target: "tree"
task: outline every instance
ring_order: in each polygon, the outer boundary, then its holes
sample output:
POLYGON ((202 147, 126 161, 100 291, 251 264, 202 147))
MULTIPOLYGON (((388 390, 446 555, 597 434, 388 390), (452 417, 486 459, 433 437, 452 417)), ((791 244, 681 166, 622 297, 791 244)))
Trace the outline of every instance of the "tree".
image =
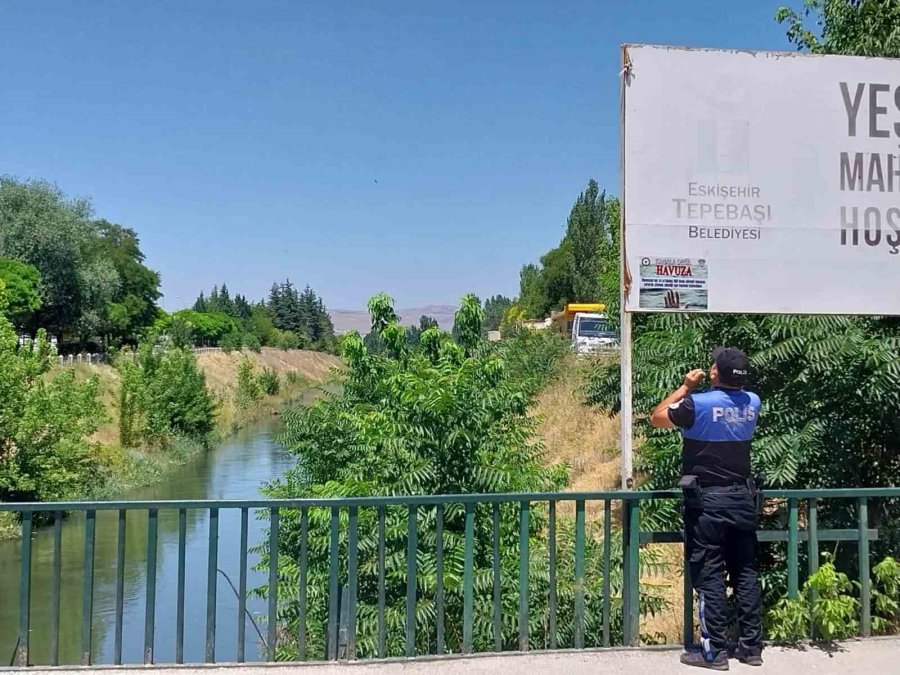
POLYGON ((501 295, 496 295, 487 299, 484 304, 484 321, 482 327, 482 335, 486 336, 489 331, 499 330, 502 321, 504 316, 513 303, 511 299, 501 295))
POLYGON ((91 244, 93 231, 89 217, 91 213, 90 203, 85 200, 68 200, 56 186, 40 181, 21 182, 9 177, 0 177, 0 255, 32 265, 39 270, 41 277, 40 289, 42 306, 34 315, 28 328, 34 330, 39 326, 56 333, 74 329, 86 309, 85 285, 89 285, 91 273, 87 254, 91 244))
POLYGON ((157 300, 162 296, 159 290, 160 275, 143 264, 145 257, 140 248, 139 238, 134 230, 103 220, 95 221, 98 237, 93 255, 110 263, 116 273, 118 284, 107 304, 105 317, 101 317, 100 330, 120 343, 124 341, 135 343, 140 332, 152 325, 158 313, 157 300))
POLYGON ((581 193, 572 208, 567 225, 566 239, 571 243, 571 254, 569 261, 573 299, 582 302, 593 302, 601 300, 602 292, 601 281, 602 267, 601 262, 603 253, 608 249, 612 239, 609 218, 618 219, 618 210, 611 208, 605 192, 600 191, 597 182, 591 179, 586 190, 581 193))
POLYGON ((900 57, 900 3, 896 0, 805 0, 803 8, 799 10, 783 7, 776 12, 776 21, 787 25, 787 37, 799 50, 815 53, 891 57, 900 57), (821 29, 818 35, 809 25, 811 20, 821 29))
MULTIPOLYGON (((412 346, 418 346, 420 342, 421 336, 424 332, 430 328, 439 328, 438 321, 432 317, 425 315, 420 315, 418 326, 409 326, 406 331, 406 338, 408 343, 412 346)), ((367 342, 366 344, 368 348, 371 344, 367 342)), ((366 338, 370 337, 367 334, 366 338)), ((373 335, 371 332, 369 335, 373 335)))
POLYGON ((27 324, 33 315, 42 305, 39 293, 40 274, 35 266, 4 258, 0 258, 0 280, 5 286, 6 312, 15 326, 21 327, 27 324))
POLYGON ((157 324, 157 329, 166 330, 171 322, 177 317, 190 326, 193 337, 198 344, 213 346, 218 345, 219 341, 227 334, 239 331, 239 325, 233 318, 221 313, 205 312, 196 312, 192 310, 184 309, 170 315, 157 324))
MULTIPOLYGON (((275 498, 514 492, 557 490, 566 482, 565 469, 544 465, 541 444, 534 434, 536 420, 528 414, 529 394, 518 377, 510 377, 505 358, 511 347, 490 349, 480 341, 481 307, 472 294, 463 299, 457 321, 467 351, 434 326, 422 332, 419 349, 410 349, 389 297, 381 293, 369 301, 373 334, 385 347, 379 355, 369 351, 358 334, 352 333, 343 339, 343 355, 347 363, 340 393, 286 413, 282 445, 297 457, 297 466, 264 490, 275 498)), ((297 659, 297 651, 301 516, 297 510, 280 510, 278 616, 279 660, 297 659)), ((387 618, 387 654, 403 654, 408 510, 389 507, 385 511, 385 611, 387 618)), ((361 659, 374 655, 377 642, 377 522, 374 508, 358 510, 359 556, 357 647, 361 659)), ((447 650, 458 653, 462 645, 463 595, 461 568, 465 544, 465 512, 455 506, 445 509, 443 525, 444 559, 448 571, 444 586, 447 650)), ((530 640, 533 647, 547 647, 549 601, 547 507, 533 503, 527 533, 530 549, 530 640)), ((436 622, 433 605, 436 577, 434 509, 418 509, 418 586, 415 613, 417 653, 431 649, 436 622)), ((490 508, 478 507, 473 541, 476 581, 474 588, 474 650, 490 649, 492 605, 491 560, 493 543, 490 508)), ((613 640, 621 612, 621 567, 604 571, 601 541, 592 532, 586 539, 584 563, 591 581, 585 592, 585 644, 598 646, 602 639, 602 579, 607 575, 611 583, 613 640)), ((327 597, 329 514, 312 508, 308 513, 307 597, 327 597)), ((561 645, 574 640, 575 618, 574 547, 562 546, 558 552, 558 634, 561 645)), ((518 566, 502 564, 500 569, 503 613, 501 642, 507 649, 518 643, 518 566)), ((327 602, 311 603, 306 616, 308 657, 321 658, 327 621, 327 602)), ((517 561, 519 521, 517 510, 499 509, 501 560, 517 561)), ((574 539, 574 523, 562 516, 557 523, 561 541, 574 539)), ((647 587, 643 611, 659 610, 663 601, 647 587)), ((620 538, 612 539, 613 560, 621 560, 620 538)), ((346 566, 346 547, 341 547, 338 569, 346 566)), ((657 554, 642 551, 645 562, 657 554)), ((266 566, 268 553, 264 548, 262 564, 266 566)))

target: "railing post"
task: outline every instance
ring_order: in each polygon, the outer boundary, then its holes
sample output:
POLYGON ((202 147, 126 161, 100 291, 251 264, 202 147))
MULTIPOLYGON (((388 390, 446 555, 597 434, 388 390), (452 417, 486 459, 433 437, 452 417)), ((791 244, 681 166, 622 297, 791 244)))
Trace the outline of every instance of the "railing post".
POLYGON ((269 548, 268 583, 267 599, 268 603, 267 642, 267 661, 273 662, 276 660, 278 635, 277 630, 278 606, 278 573, 280 513, 278 508, 270 508, 269 548))
MULTIPOLYGON (((811 498, 808 502, 807 532, 808 536, 808 571, 810 577, 818 570, 819 564, 818 526, 817 519, 817 498, 811 498)), ((815 620, 811 618, 810 627, 810 634, 812 638, 816 638, 815 631, 815 620)), ((817 593, 813 589, 810 593, 810 604, 815 605, 817 593)))
POLYGON ((787 549, 787 573, 788 595, 790 599, 797 599, 799 595, 798 562, 798 504, 796 498, 788 498, 789 520, 788 538, 787 549))
POLYGON ((216 639, 216 621, 218 552, 219 518, 219 508, 209 508, 208 537, 207 580, 206 619, 205 662, 210 663, 215 663, 216 639))
POLYGON ((465 505, 464 567, 463 584, 463 638, 462 653, 467 654, 472 653, 473 639, 474 600, 473 593, 474 544, 474 519, 475 515, 474 504, 468 501, 465 505))
POLYGON ((557 577, 557 568, 556 501, 550 500, 549 505, 549 529, 548 533, 549 543, 549 596, 548 600, 549 610, 548 625, 550 649, 557 649, 557 602, 558 598, 557 577))
POLYGON ((529 520, 530 506, 526 500, 520 503, 519 524, 519 609, 519 650, 525 652, 529 647, 529 631, 528 627, 529 601, 529 520))
POLYGON ((603 581, 602 622, 603 642, 603 647, 610 647, 610 638, 611 578, 610 579, 611 570, 611 500, 605 499, 604 506, 603 572, 604 576, 603 581))
POLYGON ((32 529, 33 515, 31 511, 25 511, 22 515, 22 537, 19 599, 20 601, 19 618, 20 622, 19 637, 16 656, 16 664, 21 667, 29 666, 30 613, 32 529))
POLYGON ((576 500, 575 541, 575 582, 574 586, 575 602, 574 648, 581 650, 584 646, 585 618, 584 619, 585 598, 585 500, 576 500))
MULTIPOLYGON (((492 583, 493 599, 492 616, 494 644, 494 651, 499 652, 503 650, 502 634, 501 590, 500 525, 500 505, 497 501, 492 506, 492 583)), ((551 569, 551 590, 553 583, 553 573, 551 569)), ((552 514, 551 510, 551 528, 553 527, 552 514)), ((443 649, 441 644, 438 649, 443 649)), ((551 552, 553 545, 551 540, 551 552)))
POLYGON ((326 660, 337 660, 338 642, 338 602, 339 598, 338 575, 339 543, 339 511, 338 507, 331 507, 330 537, 329 574, 328 590, 329 604, 327 625, 326 660))
POLYGON ((94 579, 94 555, 95 545, 96 511, 87 511, 85 523, 85 542, 82 607, 82 666, 91 666, 92 636, 93 593, 94 579))
POLYGON ((416 613, 416 585, 418 536, 417 531, 417 508, 414 504, 408 507, 407 569, 406 624, 406 656, 411 657, 415 655, 416 613))
POLYGON ((870 566, 869 555, 867 498, 861 497, 858 501, 858 547, 861 614, 860 623, 860 635, 867 638, 871 633, 870 605, 871 601, 870 588, 870 566))
POLYGON ((158 509, 149 509, 148 514, 147 543, 146 571, 145 606, 144 662, 146 666, 154 663, 155 623, 155 613, 157 566, 158 528, 158 509))
POLYGON ((623 550, 624 554, 623 567, 623 632, 625 644, 629 646, 637 646, 640 637, 639 593, 640 574, 639 565, 640 502, 637 498, 623 499, 623 506, 625 515, 623 533, 623 550))

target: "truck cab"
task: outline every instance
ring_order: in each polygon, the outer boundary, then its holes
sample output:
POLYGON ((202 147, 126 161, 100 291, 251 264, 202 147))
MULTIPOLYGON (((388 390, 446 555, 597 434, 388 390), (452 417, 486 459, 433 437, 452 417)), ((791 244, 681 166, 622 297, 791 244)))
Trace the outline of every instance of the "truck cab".
POLYGON ((615 349, 618 344, 618 334, 610 324, 604 312, 606 308, 605 304, 599 303, 568 303, 562 310, 551 314, 551 322, 557 326, 559 331, 570 339, 574 351, 579 354, 585 354, 604 350, 615 349))
POLYGON ((618 343, 618 335, 603 313, 576 312, 573 320, 571 333, 572 347, 577 354, 587 354, 602 350, 615 348, 618 343))

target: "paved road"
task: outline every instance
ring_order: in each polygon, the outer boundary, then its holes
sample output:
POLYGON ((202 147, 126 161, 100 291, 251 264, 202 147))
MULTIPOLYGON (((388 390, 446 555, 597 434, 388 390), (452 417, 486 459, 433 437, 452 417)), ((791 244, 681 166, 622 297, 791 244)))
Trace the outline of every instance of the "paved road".
MULTIPOLYGON (((89 671, 97 675, 179 675, 246 675, 262 673, 266 675, 490 675, 594 675, 598 674, 651 675, 703 672, 678 665, 678 652, 650 650, 564 653, 524 655, 514 654, 455 659, 377 663, 285 665, 263 666, 205 666, 197 668, 111 669, 89 671)), ((900 639, 875 639, 845 643, 831 653, 814 648, 803 650, 787 650, 772 648, 765 651, 765 668, 752 668, 732 661, 732 672, 745 673, 798 675, 808 673, 819 675, 875 675, 900 671, 900 639)), ((80 672, 55 669, 51 670, 28 670, 31 675, 57 675, 62 672, 80 672)))

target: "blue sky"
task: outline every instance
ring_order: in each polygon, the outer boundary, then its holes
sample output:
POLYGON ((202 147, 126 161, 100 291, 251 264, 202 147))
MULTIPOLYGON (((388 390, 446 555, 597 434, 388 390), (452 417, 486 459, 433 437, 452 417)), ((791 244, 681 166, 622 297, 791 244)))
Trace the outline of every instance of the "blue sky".
POLYGON ((791 49, 772 16, 784 0, 728 0, 549 2, 192 2, 57 1, 0 3, 0 173, 51 180, 69 194, 91 197, 98 215, 137 229, 150 265, 162 273, 165 308, 172 309, 191 303, 198 292, 226 279, 231 290, 260 298, 276 278, 312 285, 334 308, 362 308, 371 294, 385 289, 403 306, 456 302, 465 292, 516 294, 519 268, 559 242, 572 202, 591 176, 614 194, 619 189, 619 45, 634 42, 759 49, 791 49))

